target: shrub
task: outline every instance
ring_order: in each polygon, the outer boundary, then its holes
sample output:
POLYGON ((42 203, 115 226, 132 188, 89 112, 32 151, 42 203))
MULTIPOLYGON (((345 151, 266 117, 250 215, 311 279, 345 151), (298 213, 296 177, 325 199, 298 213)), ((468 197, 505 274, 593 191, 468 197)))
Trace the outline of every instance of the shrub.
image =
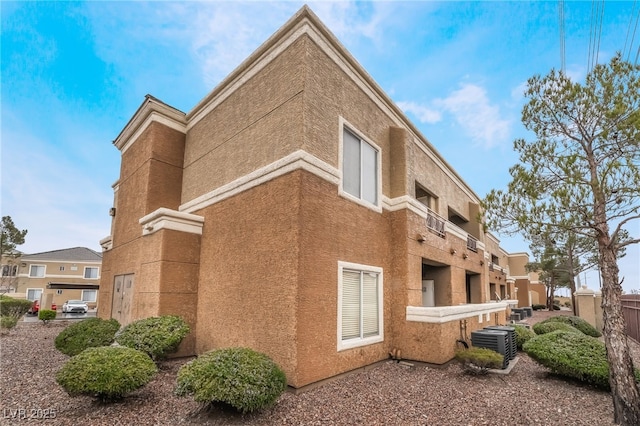
POLYGON ((533 325, 533 331, 538 335, 549 333, 558 330, 581 333, 581 331, 570 325, 571 324, 555 321, 548 322, 541 322, 533 325))
POLYGON ((124 327, 116 336, 116 341, 121 345, 142 351, 146 353, 154 360, 165 359, 167 355, 176 351, 180 343, 189 332, 189 327, 183 319, 177 316, 163 316, 159 317, 152 317, 134 322, 124 327))
POLYGON ((13 328, 17 325, 18 319, 12 316, 1 316, 0 319, 0 329, 5 330, 9 330, 13 328))
POLYGON ((24 299, 18 299, 14 298, 4 295, 0 295, 0 316, 4 316, 13 317, 17 319, 21 318, 31 307, 34 302, 24 299))
POLYGON ((560 306, 556 304, 553 305, 553 310, 561 310, 560 306))
POLYGON ((216 403, 226 404, 243 413, 255 411, 272 405, 286 388, 286 378, 284 372, 266 355, 247 348, 227 348, 209 352, 204 354, 180 368, 177 378, 176 394, 181 396, 192 395, 196 401, 210 406, 216 403))
POLYGON ((568 301, 565 301, 564 305, 567 307, 571 308, 572 306, 572 304, 570 300, 566 300, 568 301))
POLYGON ((56 374, 56 380, 70 396, 83 395, 94 396, 104 402, 114 401, 120 399, 130 392, 142 387, 150 381, 157 371, 155 364, 146 354, 130 348, 114 346, 89 348, 69 360, 56 374))
POLYGON ((483 375, 488 373, 489 369, 501 369, 504 361, 504 356, 490 349, 473 347, 469 349, 457 351, 455 357, 462 365, 464 370, 470 374, 479 375, 483 375))
POLYGON ((518 350, 522 350, 522 346, 528 341, 536 335, 534 331, 524 326, 515 324, 517 325, 510 325, 515 328, 516 342, 518 350))
POLYGON ((546 309, 546 305, 540 304, 533 304, 532 307, 532 309, 538 311, 536 310, 541 310, 546 309))
POLYGON ((593 326, 583 319, 579 317, 575 316, 564 316, 563 315, 551 317, 539 323, 554 322, 562 322, 570 325, 574 327, 583 333, 589 336, 594 337, 600 337, 602 334, 597 330, 593 326))
POLYGON ((55 310, 49 310, 43 309, 38 311, 38 319, 42 321, 45 325, 50 321, 55 319, 57 314, 55 310))
POLYGON ((107 346, 114 342, 114 337, 120 326, 116 319, 104 320, 100 318, 90 318, 76 323, 69 326, 59 333, 55 340, 55 347, 61 352, 70 356, 76 355, 88 348, 93 347, 107 346))
MULTIPOLYGON (((609 370, 604 343, 595 338, 579 333, 560 330, 537 336, 523 346, 523 350, 533 359, 549 369, 555 374, 576 379, 604 389, 609 389, 609 370)), ((640 382, 640 370, 635 371, 636 380, 640 382)))

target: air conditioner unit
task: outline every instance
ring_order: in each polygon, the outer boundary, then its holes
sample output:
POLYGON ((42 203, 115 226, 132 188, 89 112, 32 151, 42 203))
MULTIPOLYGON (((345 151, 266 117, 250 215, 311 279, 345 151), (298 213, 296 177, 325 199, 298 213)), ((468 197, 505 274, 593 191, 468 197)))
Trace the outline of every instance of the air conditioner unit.
POLYGON ((530 307, 523 307, 522 309, 526 311, 528 317, 532 317, 533 315, 533 309, 530 307))
POLYGON ((490 349, 503 355, 503 362, 502 369, 506 369, 509 363, 510 355, 510 349, 508 341, 508 333, 504 331, 494 330, 479 330, 471 332, 471 338, 472 346, 480 348, 485 348, 490 349))
POLYGON ((521 320, 525 319, 530 316, 525 308, 512 308, 511 311, 512 313, 516 313, 520 314, 520 318, 521 320))
POLYGON ((516 359, 517 351, 516 333, 514 327, 506 326, 497 325, 493 326, 488 326, 483 329, 488 330, 493 330, 504 331, 508 333, 509 342, 508 342, 510 349, 510 360, 516 359))

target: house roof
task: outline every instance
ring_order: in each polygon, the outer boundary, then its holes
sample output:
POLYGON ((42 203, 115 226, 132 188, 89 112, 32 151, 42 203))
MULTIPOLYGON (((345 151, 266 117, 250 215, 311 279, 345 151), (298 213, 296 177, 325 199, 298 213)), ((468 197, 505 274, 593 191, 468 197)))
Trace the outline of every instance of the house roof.
POLYGON ((21 259, 24 261, 33 260, 38 260, 43 261, 47 260, 52 261, 75 261, 102 262, 102 255, 95 251, 85 247, 74 247, 72 248, 62 249, 44 252, 23 255, 21 259))

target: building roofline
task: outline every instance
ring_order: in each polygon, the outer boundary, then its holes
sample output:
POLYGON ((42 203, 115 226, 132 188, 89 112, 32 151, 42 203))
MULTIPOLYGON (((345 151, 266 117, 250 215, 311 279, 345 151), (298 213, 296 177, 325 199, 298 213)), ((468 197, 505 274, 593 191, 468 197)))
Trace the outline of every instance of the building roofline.
MULTIPOLYGON (((62 249, 53 250, 35 253, 25 254, 22 255, 21 259, 27 261, 32 257, 38 256, 39 258, 34 260, 44 261, 49 260, 55 261, 58 260, 69 260, 65 258, 56 257, 55 253, 66 252, 77 249, 83 249, 88 251, 92 254, 101 259, 102 259, 102 254, 91 249, 86 247, 76 246, 78 247, 73 247, 62 249), (43 255, 50 255, 53 257, 47 258, 42 258, 43 255)), ((101 260, 88 260, 76 260, 79 262, 88 263, 97 262, 101 262, 101 260)))
POLYGON ((190 127, 208 112, 208 107, 212 104, 231 87, 239 82, 257 63, 266 58, 280 45, 290 37, 298 38, 307 31, 295 32, 306 25, 320 34, 329 45, 343 60, 363 81, 369 88, 389 109, 399 123, 409 129, 416 139, 422 143, 429 153, 433 155, 435 160, 441 163, 445 172, 449 172, 454 181, 458 181, 460 187, 473 199, 482 200, 445 159, 378 84, 338 39, 307 5, 304 5, 283 25, 264 42, 197 104, 186 115, 187 126, 190 127))
POLYGON ((112 143, 122 152, 126 151, 131 144, 136 140, 139 135, 148 125, 152 121, 158 121, 186 134, 186 124, 185 113, 165 103, 151 95, 147 94, 144 100, 116 138, 112 143))

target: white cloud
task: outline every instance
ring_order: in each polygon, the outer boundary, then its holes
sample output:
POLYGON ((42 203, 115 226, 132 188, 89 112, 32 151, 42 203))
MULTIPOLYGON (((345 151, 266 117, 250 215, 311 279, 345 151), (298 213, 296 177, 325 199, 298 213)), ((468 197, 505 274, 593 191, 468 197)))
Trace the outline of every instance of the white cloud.
POLYGON ((514 88, 513 88, 511 92, 511 96, 512 100, 517 101, 518 101, 522 100, 527 89, 528 85, 527 81, 523 81, 518 85, 514 88))
POLYGON ((28 230, 25 244, 17 248, 22 251, 31 253, 78 246, 85 246, 99 251, 99 241, 110 233, 110 219, 107 209, 112 205, 113 193, 106 181, 108 177, 83 169, 70 158, 66 148, 53 146, 30 133, 28 124, 21 122, 6 109, 3 113, 2 195, 2 214, 11 216, 18 228, 28 230))
POLYGON ((442 117, 441 113, 436 110, 423 105, 418 104, 414 102, 397 102, 397 104, 405 113, 409 113, 415 116, 420 122, 432 124, 441 121, 442 117))
POLYGON ((509 120, 501 118, 499 106, 491 103, 484 88, 477 85, 466 83, 460 89, 453 92, 444 99, 437 99, 434 104, 442 108, 453 115, 456 121, 474 141, 481 144, 487 149, 501 144, 507 140, 510 130, 510 124, 509 120))

